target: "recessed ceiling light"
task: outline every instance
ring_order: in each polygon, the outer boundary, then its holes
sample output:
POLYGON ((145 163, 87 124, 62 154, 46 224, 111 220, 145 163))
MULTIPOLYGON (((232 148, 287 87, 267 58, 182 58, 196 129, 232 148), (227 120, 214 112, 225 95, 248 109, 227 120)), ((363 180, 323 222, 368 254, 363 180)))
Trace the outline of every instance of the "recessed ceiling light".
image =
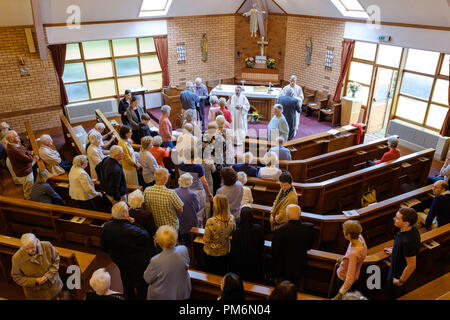
POLYGON ((144 17, 155 16, 166 15, 170 6, 172 2, 172 0, 143 0, 142 3, 139 15, 139 17, 144 17))

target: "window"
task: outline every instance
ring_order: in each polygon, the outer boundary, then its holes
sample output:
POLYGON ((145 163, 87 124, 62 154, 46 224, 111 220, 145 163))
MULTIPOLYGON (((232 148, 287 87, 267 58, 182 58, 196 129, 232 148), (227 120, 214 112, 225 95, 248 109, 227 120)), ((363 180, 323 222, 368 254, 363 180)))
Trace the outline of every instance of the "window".
POLYGON ((377 45, 373 43, 370 43, 357 41, 355 44, 354 52, 353 54, 353 58, 361 59, 363 60, 374 61, 376 52, 377 45))
POLYGON ((433 78, 419 75, 410 73, 404 73, 401 89, 401 93, 426 100, 428 100, 430 95, 433 82, 433 78))
POLYGON ((446 105, 448 104, 449 86, 449 81, 447 80, 437 79, 434 89, 432 100, 433 102, 440 103, 446 105))
POLYGON ((139 15, 139 17, 157 16, 162 15, 166 15, 171 5, 172 1, 173 0, 143 0, 142 3, 139 15))
POLYGON ((341 13, 344 16, 349 17, 364 18, 368 19, 369 17, 365 10, 358 1, 359 0, 331 0, 331 1, 341 13))
POLYGON ((439 53, 435 52, 420 50, 412 49, 408 49, 408 55, 406 61, 405 69, 422 73, 433 74, 434 76, 439 57, 439 53))
POLYGON ((433 104, 431 104, 429 110, 428 116, 427 118, 426 125, 434 128, 440 130, 443 124, 443 122, 446 117, 447 111, 448 113, 448 108, 440 106, 433 104))
POLYGON ((363 84, 370 85, 372 73, 373 66, 367 64, 356 62, 352 62, 350 66, 349 82, 350 81, 355 81, 363 84))
POLYGON ((127 89, 143 86, 149 90, 158 90, 162 88, 162 72, 157 56, 153 38, 127 38, 125 39, 105 40, 68 44, 66 51, 66 60, 63 78, 68 96, 69 102, 83 101, 121 95, 127 89))
POLYGON ((408 97, 400 96, 397 107, 396 116, 418 123, 422 123, 426 112, 427 107, 427 103, 414 99, 408 97))
POLYGON ((400 61, 402 52, 402 48, 400 47, 385 45, 380 44, 378 50, 377 60, 377 64, 382 65, 398 68, 399 66, 400 61))
POLYGON ((440 74, 442 75, 449 76, 449 70, 450 54, 446 54, 444 57, 443 62, 441 69, 441 70, 440 74))

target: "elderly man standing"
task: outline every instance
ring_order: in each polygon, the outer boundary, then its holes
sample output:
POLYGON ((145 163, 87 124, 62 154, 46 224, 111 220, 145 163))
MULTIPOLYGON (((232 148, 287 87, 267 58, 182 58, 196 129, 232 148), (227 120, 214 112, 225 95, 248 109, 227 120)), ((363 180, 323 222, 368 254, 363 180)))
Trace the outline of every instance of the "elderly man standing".
POLYGON ((8 143, 7 144, 6 151, 13 170, 16 176, 16 180, 18 183, 23 185, 24 198, 28 201, 31 197, 32 187, 34 182, 33 167, 33 162, 40 160, 37 155, 33 155, 31 151, 21 144, 20 137, 15 130, 11 130, 6 133, 5 138, 8 143))
POLYGON ((286 207, 286 213, 288 221, 275 230, 274 237, 272 243, 272 258, 275 276, 280 280, 288 280, 295 284, 300 290, 303 286, 303 280, 306 268, 307 260, 307 251, 312 248, 314 240, 314 228, 313 224, 300 221, 301 209, 298 205, 291 204, 286 207))
POLYGON ((185 115, 186 110, 193 109, 194 113, 194 121, 197 121, 197 113, 196 111, 198 103, 199 105, 200 100, 199 96, 195 93, 194 87, 192 82, 187 80, 186 85, 186 89, 180 93, 180 101, 182 106, 183 112, 183 119, 185 115))
POLYGON ((113 206, 111 211, 112 215, 112 219, 105 224, 102 230, 101 245, 102 249, 110 255, 112 260, 118 267, 120 271, 124 292, 130 299, 134 299, 145 300, 146 297, 147 285, 143 278, 144 272, 150 260, 150 250, 149 246, 150 240, 150 236, 144 228, 134 224, 135 220, 129 216, 128 207, 125 202, 121 201, 113 206))
POLYGON ((275 104, 273 108, 274 116, 270 121, 268 125, 268 140, 275 142, 278 137, 281 137, 285 140, 287 140, 289 132, 289 127, 286 119, 283 114, 283 106, 280 104, 275 104))
POLYGON ((126 200, 127 188, 124 172, 120 163, 124 157, 124 153, 122 147, 118 146, 113 146, 110 152, 110 156, 103 159, 96 167, 96 172, 99 179, 101 188, 104 192, 113 205, 118 202, 126 200))
POLYGON ((23 287, 24 293, 27 300, 47 300, 54 299, 62 289, 63 285, 58 272, 60 259, 59 254, 50 242, 44 241, 39 241, 33 233, 23 234, 20 240, 21 248, 16 252, 12 258, 12 264, 11 275, 13 279, 18 285, 23 287))
POLYGON ((196 93, 200 100, 197 109, 200 115, 200 119, 202 123, 202 132, 205 131, 205 116, 204 114, 205 102, 208 98, 208 91, 207 87, 203 84, 202 83, 202 79, 198 76, 195 80, 194 92, 196 93))
POLYGON ((230 99, 229 105, 232 118, 232 123, 231 123, 234 136, 235 136, 235 141, 238 146, 243 145, 244 140, 247 133, 248 126, 247 115, 250 108, 250 104, 246 96, 242 94, 242 87, 238 85, 235 89, 235 93, 230 99))
POLYGON ((72 168, 72 163, 67 161, 63 161, 58 151, 52 148, 53 142, 52 138, 49 135, 45 134, 40 136, 40 140, 41 144, 39 150, 39 157, 44 161, 46 168, 49 172, 51 176, 56 176, 64 174, 66 172, 70 172, 71 166, 72 168))
POLYGON ((179 227, 178 215, 182 213, 184 204, 183 202, 174 190, 171 190, 165 187, 169 177, 169 173, 167 169, 163 168, 156 169, 154 176, 155 178, 155 185, 145 189, 144 196, 147 209, 152 212, 156 228, 158 228, 163 225, 169 225, 173 227, 178 231, 179 227))
POLYGON ((297 131, 296 122, 298 117, 301 112, 301 104, 300 100, 293 97, 294 91, 291 86, 287 86, 283 91, 285 92, 285 95, 279 97, 277 103, 283 105, 283 114, 285 117, 288 124, 289 128, 288 140, 292 140, 295 135, 296 129, 297 131))
MULTIPOLYGON (((292 88, 293 92, 293 97, 297 99, 299 102, 300 106, 301 106, 304 99, 304 96, 302 88, 296 84, 297 80, 297 77, 293 74, 290 78, 290 84, 284 87, 282 91, 280 93, 279 97, 284 96, 286 96, 286 91, 289 87, 292 88)), ((300 122, 300 113, 297 113, 295 119, 294 128, 295 128, 293 136, 295 136, 297 133, 298 126, 300 122)))

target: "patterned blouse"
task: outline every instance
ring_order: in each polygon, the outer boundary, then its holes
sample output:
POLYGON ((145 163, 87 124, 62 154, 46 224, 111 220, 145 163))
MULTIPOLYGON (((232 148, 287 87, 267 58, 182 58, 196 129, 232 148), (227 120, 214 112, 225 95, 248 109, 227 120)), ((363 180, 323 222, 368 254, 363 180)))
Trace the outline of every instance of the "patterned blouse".
POLYGON ((210 238, 209 242, 204 244, 204 249, 205 253, 211 256, 222 256, 227 255, 230 251, 230 240, 229 238, 232 232, 236 228, 234 216, 229 215, 229 219, 225 221, 220 220, 216 217, 209 218, 206 223, 204 237, 210 238))

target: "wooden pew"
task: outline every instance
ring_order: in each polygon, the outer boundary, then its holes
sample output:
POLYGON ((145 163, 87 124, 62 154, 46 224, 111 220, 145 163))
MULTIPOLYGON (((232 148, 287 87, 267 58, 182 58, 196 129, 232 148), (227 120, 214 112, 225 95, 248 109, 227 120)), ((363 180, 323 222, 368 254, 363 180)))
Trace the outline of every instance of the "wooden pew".
POLYGON ((399 300, 438 300, 445 295, 450 293, 450 273, 446 273, 446 274, 432 281, 417 289, 412 291, 407 294, 397 299, 399 300))
POLYGON ((60 119, 64 136, 67 145, 69 145, 71 150, 73 150, 73 152, 74 156, 79 155, 86 154, 86 152, 85 148, 82 143, 78 138, 72 127, 63 114, 60 114, 60 119))
MULTIPOLYGON (((330 152, 357 145, 357 136, 358 128, 351 126, 345 126, 337 129, 336 128, 337 134, 332 134, 328 132, 323 132, 285 142, 284 146, 291 149, 292 159, 299 160, 305 159, 324 154, 330 152)), ((275 145, 270 141, 261 139, 247 138, 245 141, 245 150, 248 151, 250 150, 255 156, 259 154, 255 151, 260 150, 259 155, 263 156, 266 150, 275 145)), ((364 140, 364 136, 365 132, 364 131, 360 139, 361 144, 364 140)))
MULTIPOLYGON (((85 292, 89 286, 87 285, 90 275, 87 271, 89 267, 91 267, 97 255, 95 255, 61 247, 55 247, 60 256, 60 267, 59 271, 61 278, 64 281, 67 277, 66 270, 68 266, 75 265, 79 266, 81 273, 81 290, 76 290, 75 294, 78 300, 83 298, 85 292)), ((11 266, 11 261, 12 257, 20 248, 20 239, 7 236, 0 234, 0 263, 3 275, 8 281, 12 281, 10 274, 11 266)))
MULTIPOLYGON (((363 228, 363 235, 368 246, 372 247, 393 238, 395 230, 392 220, 398 210, 404 202, 415 199, 421 202, 423 207, 429 207, 433 197, 430 185, 378 202, 367 207, 355 210, 357 215, 349 217, 343 214, 333 215, 323 215, 306 212, 302 212, 302 221, 313 223, 316 236, 314 246, 312 246, 317 249, 328 250, 344 254, 348 243, 342 234, 342 223, 350 219, 354 219, 359 221, 363 228)), ((257 204, 252 204, 251 206, 254 212, 254 220, 261 225, 266 234, 271 233, 270 224, 269 220, 271 207, 257 204)))
MULTIPOLYGON (((380 159, 384 153, 388 151, 387 142, 388 138, 384 138, 364 144, 360 144, 339 150, 320 155, 306 159, 289 161, 281 160, 279 164, 280 169, 290 172, 295 182, 318 182, 339 176, 365 168, 367 160, 380 159)), ((262 163, 260 158, 256 158, 257 163, 262 163)))
MULTIPOLYGON (((409 190, 425 185, 432 162, 435 149, 427 149, 404 156, 394 161, 383 163, 321 182, 313 183, 293 183, 299 196, 300 205, 305 211, 320 214, 333 214, 343 210, 361 208, 361 196, 370 188, 375 188, 377 192, 377 201, 384 200, 404 192, 401 188, 407 186, 409 190)), ((272 205, 279 190, 278 181, 249 177, 248 185, 253 187, 253 198, 256 203, 268 205, 272 205)))
MULTIPOLYGON (((191 299, 198 300, 216 300, 220 293, 220 285, 222 278, 222 276, 217 275, 193 269, 189 269, 189 274, 191 278, 192 288, 191 295, 191 299)), ((259 284, 244 281, 243 283, 246 300, 265 300, 269 299, 270 295, 274 288, 259 284)), ((323 298, 310 295, 298 292, 297 295, 297 300, 323 300, 323 298)))
MULTIPOLYGON (((428 275, 429 269, 433 268, 440 269, 435 272, 442 274, 450 271, 450 266, 449 262, 450 254, 450 224, 441 227, 421 234, 421 247, 418 259, 417 271, 421 271, 428 275), (433 249, 428 249, 424 244, 433 240, 441 244, 433 249), (441 264, 440 268, 436 268, 433 264, 433 262, 441 264), (441 260, 445 258, 447 262, 441 260)), ((334 267, 338 258, 343 255, 312 249, 308 251, 308 257, 307 268, 304 283, 305 290, 313 292, 316 294, 326 295, 328 291, 334 271, 334 267)), ((378 265, 382 270, 386 271, 386 264, 383 262, 389 257, 384 251, 385 247, 392 246, 394 240, 391 240, 374 247, 368 249, 368 254, 361 270, 360 277, 364 284, 368 275, 366 271, 367 267, 371 265, 378 265)), ((204 233, 204 229, 198 228, 191 228, 191 235, 192 239, 197 238, 192 244, 192 253, 191 266, 198 268, 196 264, 199 260, 198 256, 204 254, 202 238, 204 233)), ((265 270, 269 270, 271 255, 271 241, 265 241, 264 250, 264 260, 265 270)), ((411 280, 408 284, 409 291, 418 287, 418 283, 411 280)))
MULTIPOLYGON (((31 127, 31 125, 29 121, 25 121, 26 132, 32 148, 32 150, 35 155, 39 155, 39 147, 37 143, 35 135, 31 127)), ((43 160, 39 159, 37 162, 39 170, 44 170, 45 168, 45 164, 43 160)))
POLYGON ((100 246, 100 241, 102 229, 102 225, 111 218, 111 214, 100 212, 87 210, 64 206, 43 203, 2 196, 0 196, 0 232, 10 235, 21 234, 30 232, 43 237, 57 240, 62 242, 69 241, 85 244, 87 248, 89 245, 100 246), (70 215, 77 219, 82 219, 81 223, 70 221, 70 215))

